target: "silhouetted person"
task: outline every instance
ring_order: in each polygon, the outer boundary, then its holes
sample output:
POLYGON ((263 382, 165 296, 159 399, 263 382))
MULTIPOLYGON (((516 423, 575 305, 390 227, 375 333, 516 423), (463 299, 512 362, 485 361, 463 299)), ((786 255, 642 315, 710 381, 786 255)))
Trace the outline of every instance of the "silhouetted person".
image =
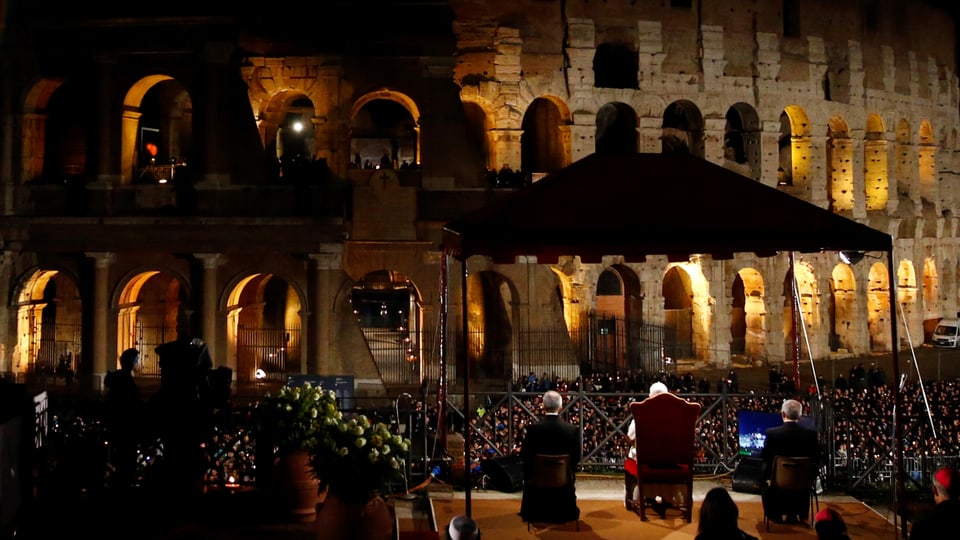
POLYGON ((805 503, 809 494, 804 491, 796 492, 783 490, 769 485, 775 458, 777 456, 804 457, 810 458, 816 468, 820 457, 820 451, 817 432, 803 427, 799 424, 802 413, 802 405, 798 400, 789 399, 784 401, 781 410, 782 425, 768 429, 761 454, 764 464, 764 482, 761 487, 762 503, 765 513, 773 522, 781 523, 785 515, 787 523, 797 523, 808 520, 808 508, 805 503))
POLYGON ((458 515, 451 519, 444 538, 448 540, 480 540, 481 536, 478 524, 471 517, 464 515, 458 515))
POLYGON ((757 538, 740 529, 738 524, 739 514, 739 509, 727 490, 722 487, 716 487, 708 491, 704 498, 699 514, 697 534, 694 540, 757 540, 757 538))
POLYGON ((817 513, 814 520, 815 524, 814 526, 817 534, 818 540, 849 540, 846 524, 838 512, 832 508, 825 508, 817 513))
POLYGON ((133 372, 139 362, 139 351, 132 347, 122 352, 119 360, 120 368, 107 374, 104 380, 104 384, 108 391, 106 399, 107 407, 106 422, 107 436, 109 444, 109 462, 111 467, 110 486, 117 488, 128 488, 137 482, 137 460, 141 429, 144 421, 142 403, 139 389, 133 377, 133 372))
POLYGON ((202 340, 195 338, 168 342, 156 347, 161 373, 161 386, 153 401, 160 426, 160 434, 164 447, 164 461, 166 465, 162 478, 166 483, 166 488, 174 495, 196 495, 200 492, 204 470, 204 455, 202 445, 212 426, 213 411, 204 398, 209 394, 209 376, 212 364, 207 348, 202 340))

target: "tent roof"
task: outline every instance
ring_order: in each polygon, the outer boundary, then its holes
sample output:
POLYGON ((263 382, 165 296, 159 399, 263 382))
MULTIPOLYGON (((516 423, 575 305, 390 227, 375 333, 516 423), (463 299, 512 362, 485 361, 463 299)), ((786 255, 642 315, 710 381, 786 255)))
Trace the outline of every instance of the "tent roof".
POLYGON ((443 247, 461 261, 473 255, 491 256, 498 263, 511 263, 519 256, 536 256, 541 263, 557 262, 559 256, 579 256, 586 262, 599 262, 604 255, 621 255, 629 261, 642 262, 647 255, 666 255, 672 260, 687 260, 691 254, 709 254, 720 260, 739 252, 752 252, 769 257, 779 252, 860 251, 887 251, 893 249, 891 236, 689 154, 636 154, 592 154, 529 186, 447 224, 443 231, 443 247))

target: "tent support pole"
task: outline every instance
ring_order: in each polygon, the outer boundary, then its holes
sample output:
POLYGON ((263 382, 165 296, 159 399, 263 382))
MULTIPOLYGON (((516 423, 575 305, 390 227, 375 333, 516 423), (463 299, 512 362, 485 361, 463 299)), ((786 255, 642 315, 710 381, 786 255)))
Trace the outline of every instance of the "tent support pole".
POLYGON ((466 257, 461 260, 461 341, 462 361, 458 364, 462 366, 463 376, 463 411, 465 459, 464 477, 465 481, 465 513, 468 517, 472 517, 471 478, 472 469, 470 460, 471 440, 471 430, 470 419, 471 415, 470 396, 470 369, 468 319, 467 290, 467 281, 468 275, 466 257))
POLYGON ((444 250, 440 261, 439 334, 438 340, 439 354, 439 374, 437 398, 438 413, 437 424, 438 444, 446 453, 446 437, 447 433, 446 418, 447 365, 447 349, 446 345, 448 310, 448 252, 444 250))
POLYGON ((802 319, 802 314, 797 277, 795 254, 792 250, 789 253, 789 260, 791 276, 791 294, 792 298, 791 307, 791 348, 793 364, 793 370, 792 377, 794 389, 794 398, 798 397, 801 391, 800 386, 800 371, 799 367, 800 349, 800 334, 799 330, 802 319))
POLYGON ((892 246, 887 252, 887 264, 888 270, 890 313, 891 330, 893 378, 895 384, 893 425, 894 475, 893 526, 894 538, 897 538, 898 530, 898 519, 900 519, 900 536, 905 540, 908 536, 908 531, 902 517, 901 508, 904 504, 903 446, 902 399, 903 384, 899 362, 899 340, 897 332, 897 319, 896 315, 898 303, 896 286, 897 282, 895 273, 893 251, 892 246))

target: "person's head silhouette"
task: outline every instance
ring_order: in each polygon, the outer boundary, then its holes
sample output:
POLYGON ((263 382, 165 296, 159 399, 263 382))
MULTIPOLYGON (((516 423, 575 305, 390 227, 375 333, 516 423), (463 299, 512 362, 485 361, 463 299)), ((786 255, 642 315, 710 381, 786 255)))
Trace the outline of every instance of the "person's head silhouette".
POLYGON ((480 532, 478 524, 471 518, 465 515, 458 515, 453 518, 450 523, 447 530, 447 540, 481 540, 480 532))

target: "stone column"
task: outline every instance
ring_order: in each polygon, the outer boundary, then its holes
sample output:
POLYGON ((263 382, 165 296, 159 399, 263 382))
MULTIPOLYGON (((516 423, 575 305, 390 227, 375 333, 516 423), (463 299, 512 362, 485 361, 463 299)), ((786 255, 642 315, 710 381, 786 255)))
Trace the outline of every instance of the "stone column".
POLYGON ((724 140, 726 119, 709 118, 705 119, 704 140, 705 159, 710 162, 722 166, 724 162, 724 140))
POLYGON ((103 188, 119 182, 119 160, 116 144, 118 140, 117 125, 121 109, 115 102, 114 97, 116 59, 111 56, 99 56, 96 61, 99 72, 98 84, 97 123, 97 140, 96 177, 95 186, 103 188))
POLYGON ((780 133, 780 122, 763 122, 762 131, 760 135, 761 155, 761 183, 771 187, 776 187, 778 183, 778 169, 780 166, 779 143, 780 133))
POLYGON ((307 360, 304 372, 311 374, 320 374, 322 370, 334 373, 343 373, 342 360, 337 353, 334 343, 336 333, 333 327, 337 284, 337 277, 342 272, 343 244, 323 244, 319 253, 310 254, 309 257, 313 264, 313 272, 308 279, 307 348, 307 360))
POLYGON ((223 364, 233 370, 235 377, 237 372, 236 357, 217 360, 216 353, 218 316, 217 303, 218 284, 217 279, 217 268, 226 261, 223 255, 214 253, 198 253, 193 256, 203 264, 202 283, 201 316, 201 336, 207 346, 214 364, 223 364))
POLYGON ((103 252, 89 252, 84 255, 94 260, 94 266, 92 340, 92 357, 93 369, 91 385, 94 390, 101 391, 103 380, 109 368, 116 364, 108 362, 107 331, 109 304, 109 293, 108 286, 109 270, 116 257, 115 253, 103 252))
POLYGON ((495 164, 496 169, 500 170, 504 165, 508 165, 511 169, 516 170, 520 168, 521 162, 521 136, 523 132, 521 129, 494 129, 491 132, 495 149, 495 156, 497 161, 495 164))

